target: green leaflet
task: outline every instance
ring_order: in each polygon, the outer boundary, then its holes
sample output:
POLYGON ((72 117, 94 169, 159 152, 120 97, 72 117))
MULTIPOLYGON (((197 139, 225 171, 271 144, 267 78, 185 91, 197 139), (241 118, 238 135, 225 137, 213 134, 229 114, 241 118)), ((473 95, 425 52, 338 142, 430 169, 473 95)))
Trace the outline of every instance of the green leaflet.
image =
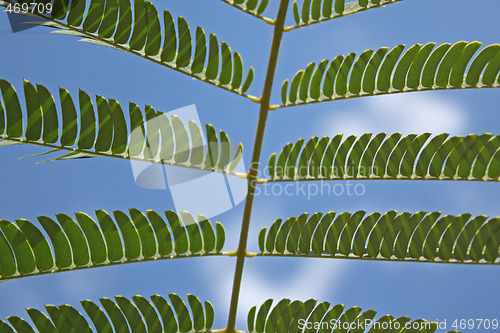
POLYGON ((117 27, 115 33, 113 37, 114 41, 119 44, 126 44, 130 37, 132 30, 132 9, 130 4, 130 0, 119 0, 119 16, 117 22, 117 27))
POLYGON ((196 35, 196 47, 192 67, 192 72, 197 74, 202 72, 204 67, 206 57, 207 49, 206 39, 205 34, 203 29, 197 26, 196 35))
POLYGON ((80 116, 80 128, 78 144, 78 148, 87 150, 93 147, 95 142, 96 120, 92 101, 89 95, 80 89, 79 94, 80 116))
POLYGON ((57 331, 53 324, 50 320, 46 314, 36 309, 28 308, 29 309, 25 309, 38 330, 40 331, 53 332, 57 332, 57 331))
POLYGON ((129 210, 132 221, 138 232, 140 239, 142 250, 142 256, 146 258, 153 258, 158 255, 157 242, 151 223, 148 220, 144 213, 141 212, 136 209, 131 209, 129 210))
POLYGON ((395 210, 384 214, 376 212, 368 215, 363 210, 353 214, 347 213, 337 214, 330 212, 325 215, 318 213, 310 215, 304 213, 298 218, 288 218, 284 224, 280 218, 274 222, 271 227, 262 229, 258 241, 266 246, 261 248, 261 255, 283 255, 296 254, 302 256, 320 256, 326 258, 356 258, 370 260, 396 260, 414 262, 437 262, 487 264, 499 264, 500 234, 499 218, 490 218, 483 216, 472 217, 470 213, 458 216, 440 216, 439 212, 429 213, 423 212, 398 214, 395 210), (489 246, 489 251, 483 250, 489 246))
POLYGON ((231 162, 229 165, 228 170, 229 172, 233 172, 237 167, 240 162, 243 158, 243 145, 240 143, 236 149, 236 151, 235 151, 231 162))
POLYGON ((105 0, 91 0, 89 9, 83 23, 83 30, 92 33, 96 32, 101 22, 102 17, 104 12, 105 0))
POLYGON ((279 322, 282 317, 289 318, 290 316, 291 309, 289 308, 290 304, 290 300, 284 299, 278 303, 270 313, 267 321, 265 327, 265 331, 288 331, 289 328, 279 322))
POLYGON ((147 32, 147 38, 145 50, 146 55, 150 56, 154 56, 160 52, 161 46, 161 27, 160 22, 159 15, 154 6, 149 2, 145 2, 146 6, 146 19, 148 25, 147 32))
POLYGON ((25 80, 24 81, 24 88, 26 104, 27 116, 26 138, 29 140, 36 141, 41 138, 42 126, 42 112, 40 103, 39 98, 37 92, 35 88, 32 84, 25 80))
MULTIPOLYGON (((171 160, 174 155, 174 147, 175 143, 174 140, 174 136, 171 124, 169 118, 165 114, 161 113, 157 113, 157 117, 154 119, 158 121, 158 126, 160 130, 161 139, 160 160, 165 161, 171 160)), ((194 135, 194 139, 198 135, 198 131, 193 131, 194 135)), ((196 151, 192 152, 196 154, 196 151)))
POLYGON ((113 140, 111 150, 113 154, 123 154, 127 150, 128 132, 124 114, 122 109, 118 102, 113 99, 109 99, 108 102, 110 108, 112 123, 113 121, 113 140))
MULTIPOLYGON (((374 52, 371 50, 367 50, 361 54, 356 61, 353 68, 349 81, 349 92, 353 94, 358 94, 361 90, 361 84, 362 76, 365 70, 368 65, 368 62, 374 52)), ((311 96, 318 96, 318 93, 311 91, 311 96)), ((321 80, 320 76, 317 80, 321 80)))
MULTIPOLYGON (((116 29, 119 11, 119 0, 109 0, 111 1, 106 1, 103 18, 101 23, 99 27, 99 32, 98 32, 101 37, 108 38, 112 36, 116 29)), ((69 23, 69 17, 68 20, 69 23)))
POLYGON ((169 294, 169 298, 174 310, 177 314, 179 323, 179 330, 182 332, 187 332, 192 331, 193 327, 192 320, 191 316, 189 315, 189 311, 186 305, 180 297, 174 294, 169 294))
POLYGON ((332 96, 334 92, 334 82, 340 67, 343 62, 344 58, 344 56, 337 56, 331 63, 326 72, 323 85, 323 94, 328 97, 332 96))
POLYGON ((180 214, 184 225, 187 231, 189 238, 190 250, 194 252, 201 252, 203 249, 203 242, 200 229, 195 219, 188 213, 183 211, 180 214))
POLYGON ((71 4, 70 10, 68 14, 67 21, 70 24, 76 26, 80 26, 83 21, 85 8, 86 6, 86 2, 85 0, 82 0, 78 1, 72 1, 71 4))
MULTIPOLYGON (((343 304, 333 305, 327 302, 318 303, 316 299, 311 299, 305 302, 284 299, 278 302, 273 306, 273 300, 269 299, 259 307, 255 306, 250 310, 248 317, 248 328, 249 332, 261 333, 268 332, 295 332, 298 327, 304 327, 304 332, 314 331, 323 333, 332 332, 333 324, 338 323, 334 331, 345 332, 342 327, 351 328, 350 332, 378 332, 380 327, 405 327, 406 322, 411 327, 419 327, 419 329, 412 330, 412 332, 434 332, 437 328, 437 323, 419 319, 413 321, 407 317, 401 317, 396 319, 392 316, 386 315, 373 322, 374 326, 368 330, 365 319, 372 319, 376 316, 377 312, 372 310, 364 310, 358 307, 346 308, 343 304)), ((406 332, 405 328, 401 332, 406 332)))
POLYGON ((311 157, 313 155, 316 146, 319 146, 318 139, 317 137, 314 137, 308 141, 305 145, 300 155, 300 157, 298 161, 297 176, 297 177, 302 178, 304 178, 308 176, 308 171, 310 168, 308 167, 310 163, 311 157))
POLYGON ((155 310, 152 304, 145 298, 137 295, 132 297, 135 304, 144 318, 145 320, 148 331, 161 331, 162 327, 160 319, 157 315, 155 310))
POLYGON ((385 133, 374 135, 367 133, 359 137, 351 136, 341 141, 342 135, 330 139, 326 137, 320 140, 314 136, 303 148, 304 139, 300 139, 295 144, 289 143, 282 149, 277 160, 274 153, 269 160, 269 170, 273 171, 270 179, 262 179, 261 182, 299 180, 352 179, 388 179, 465 180, 498 181, 500 138, 489 134, 447 138, 448 134, 441 134, 431 138, 429 134, 403 136, 398 133, 389 136, 385 133))
POLYGON ((43 86, 37 84, 37 90, 41 108, 43 116, 43 141, 47 143, 55 143, 58 139, 59 136, 57 122, 58 124, 58 119, 56 107, 55 102, 53 97, 47 89, 43 86))
POLYGON ((388 52, 386 57, 382 63, 377 79, 377 90, 382 91, 386 91, 390 88, 391 84, 391 79, 394 68, 405 47, 404 45, 398 45, 388 52))
POLYGON ((372 136, 372 133, 365 133, 357 140, 352 149, 347 160, 346 167, 346 174, 350 176, 357 176, 360 171, 362 172, 360 164, 363 153, 366 147, 372 136))
POLYGON ((219 82, 223 85, 227 85, 231 81, 232 75, 232 66, 233 68, 231 50, 228 45, 224 42, 221 45, 221 57, 222 66, 220 74, 219 82))
POLYGON ((3 278, 3 276, 12 276, 16 274, 16 266, 14 254, 10 248, 8 240, 0 233, 0 248, 2 255, 0 258, 0 274, 3 278))
POLYGON ((190 153, 190 144, 188 135, 187 130, 181 119, 175 116, 172 116, 171 121, 172 127, 174 132, 174 136, 176 143, 174 159, 176 163, 184 163, 188 161, 190 153))
POLYGON ((148 30, 147 13, 146 2, 143 0, 134 0, 134 22, 132 34, 129 45, 132 50, 142 50, 145 46, 146 39, 148 34, 148 30))
POLYGON ((250 67, 248 74, 242 86, 241 91, 243 93, 245 93, 249 88, 253 80, 254 76, 254 72, 253 67, 250 67))
POLYGON ((384 47, 376 51, 371 58, 364 73, 362 80, 362 90, 368 93, 372 93, 375 91, 376 83, 376 77, 381 65, 383 60, 389 49, 384 47))
POLYGON ((45 237, 37 227, 30 222, 24 219, 17 219, 16 222, 16 226, 21 230, 22 234, 26 239, 29 245, 31 246, 35 259, 36 266, 39 271, 46 271, 52 269, 54 266, 54 260, 51 249, 50 245, 45 237))
POLYGON ((69 1, 67 0, 55 0, 53 4, 52 11, 52 18, 61 20, 65 18, 67 14, 68 7, 69 1))
MULTIPOLYGON (((285 174, 285 164, 289 157, 289 155, 292 149, 292 144, 288 143, 283 149, 280 153, 275 166, 273 164, 274 173, 275 177, 282 178, 285 174)), ((270 158, 273 159, 273 157, 270 158)))
MULTIPOLYGON (((68 0, 56 0, 53 6, 53 19, 69 26, 69 31, 73 33, 84 34, 86 40, 102 45, 125 51, 129 51, 167 67, 189 75, 211 84, 244 96, 253 80, 253 69, 250 68, 245 80, 243 80, 243 64, 240 54, 236 52, 232 52, 227 44, 223 42, 219 45, 217 39, 211 33, 209 41, 210 47, 207 55, 207 41, 203 31, 199 26, 196 30, 196 36, 192 36, 191 30, 185 18, 179 17, 176 26, 170 12, 165 9, 161 23, 158 11, 150 1, 141 0, 90 0, 90 6, 86 11, 85 0, 72 1, 70 7, 68 0)), ((248 0, 244 3, 235 5, 254 15, 260 15, 266 8, 268 0, 257 1, 253 0, 248 0)))
POLYGON ((211 151, 221 151, 223 155, 212 164, 204 154, 202 130, 193 122, 189 122, 189 132, 183 122, 176 116, 167 117, 164 113, 146 105, 144 110, 134 103, 129 103, 129 117, 130 121, 128 126, 122 107, 116 100, 97 96, 93 99, 84 91, 80 90, 78 98, 79 104, 78 111, 70 93, 66 89, 59 88, 59 104, 44 86, 24 81, 24 91, 26 111, 22 111, 20 100, 12 85, 4 80, 0 80, 0 140, 4 140, 3 145, 19 143, 45 145, 50 143, 51 150, 34 156, 50 154, 64 150, 71 152, 49 160, 102 156, 126 158, 134 158, 145 161, 190 167, 201 169, 208 168, 218 171, 230 172, 238 166, 242 158, 242 144, 235 151, 231 151, 231 142, 225 132, 221 131, 222 142, 210 140, 213 127, 207 126, 211 151), (26 117, 26 129, 22 130, 23 117, 26 117), (59 120, 58 108, 62 116, 62 121, 59 120), (188 142, 197 143, 191 147, 188 142), (17 141, 24 136, 21 142, 17 141))
POLYGON ((97 138, 95 143, 95 147, 96 151, 102 152, 106 152, 110 150, 112 145, 113 135, 113 124, 110 106, 109 105, 105 98, 96 95, 98 119, 99 126, 97 138))
POLYGON ((216 78, 218 73, 220 60, 219 59, 219 46, 217 38, 214 34, 210 34, 209 41, 208 61, 206 71, 206 75, 207 79, 211 79, 212 80, 216 78))
POLYGON ((324 60, 317 66, 311 62, 305 69, 298 72, 292 80, 285 80, 282 85, 281 96, 283 105, 273 106, 274 109, 282 107, 335 100, 362 96, 422 90, 500 87, 496 81, 499 77, 500 67, 500 45, 494 44, 486 47, 475 56, 474 55, 482 44, 478 42, 458 42, 453 45, 449 44, 443 44, 435 48, 435 42, 424 45, 416 44, 406 49, 404 45, 397 46, 390 51, 386 48, 381 48, 376 51, 368 50, 360 54, 356 59, 356 53, 351 53, 345 57, 340 55, 331 61, 324 60))
POLYGON ((227 135, 224 131, 220 131, 220 155, 218 163, 218 168, 222 170, 225 170, 228 165, 230 161, 231 155, 231 148, 228 136, 227 135))
POLYGON ((61 141, 61 145, 66 146, 71 146, 75 144, 78 132, 78 122, 76 109, 72 98, 68 91, 64 89, 60 88, 59 91, 63 121, 62 128, 61 141))
MULTIPOLYGON (((466 83, 474 86, 478 84, 480 80, 480 76, 486 66, 490 62, 495 61, 497 56, 500 51, 500 45, 490 45, 482 50, 472 62, 470 66, 469 72, 466 78, 466 83)), ((487 69, 489 68, 498 74, 498 70, 494 71, 494 67, 498 66, 488 66, 487 69)), ((488 74, 488 76, 496 76, 495 74, 491 75, 487 71, 484 75, 488 74)), ((491 78, 489 81, 491 82, 491 78)))
POLYGON ((147 147, 145 135, 144 116, 140 110, 139 106, 129 101, 129 109, 130 131, 130 139, 128 153, 131 157, 140 156, 143 152, 145 146, 147 147))
MULTIPOLYGON (((128 326, 127 321, 124 315, 121 311, 117 304, 111 300, 107 298, 101 298, 100 301, 101 304, 108 315, 110 317, 112 325, 116 328, 119 327, 126 327, 128 326)), ((92 306, 95 308, 100 308, 95 304, 92 306)))
POLYGON ((113 217, 104 211, 96 211, 97 220, 84 213, 75 213, 76 219, 64 214, 56 214, 56 220, 42 216, 37 219, 49 237, 45 238, 38 227, 23 218, 14 222, 0 220, 0 276, 0 281, 15 278, 63 271, 76 268, 90 268, 98 266, 163 258, 167 259, 178 256, 219 254, 225 242, 225 230, 218 222, 215 227, 204 217, 200 215, 197 221, 187 212, 182 213, 183 225, 180 224, 179 216, 171 211, 165 212, 169 222, 170 229, 164 218, 154 211, 142 212, 136 209, 130 209, 130 216, 120 211, 113 212, 113 217))
POLYGON ((169 226, 173 236, 175 246, 174 247, 174 253, 178 254, 181 253, 186 253, 189 249, 189 241, 187 232, 178 215, 171 211, 166 211, 165 215, 168 221, 169 226))
POLYGON ((178 332, 178 326, 176 318, 171 306, 164 298, 158 295, 151 296, 152 301, 156 308, 161 314, 163 327, 165 332, 178 332))
POLYGON ((399 62, 395 70, 392 84, 395 89, 404 89, 406 82, 406 78, 408 75, 410 68, 410 66, 414 63, 415 59, 419 53, 422 48, 422 44, 415 44, 406 51, 399 62))
POLYGON ((198 221, 199 227, 203 236, 203 250, 206 254, 215 250, 216 242, 216 236, 215 231, 213 227, 209 222, 206 217, 202 215, 198 215, 198 221))
POLYGON ((5 220, 0 220, 0 228, 9 244, 12 246, 12 250, 15 256, 17 264, 17 269, 20 274, 25 274, 33 271, 36 269, 35 258, 26 238, 23 234, 21 230, 13 223, 5 220))
MULTIPOLYGON (((112 324, 106 316, 103 310, 90 300, 86 300, 81 302, 82 307, 90 318, 93 324, 99 332, 113 331, 112 324)), ((37 312, 41 315, 40 316, 44 314, 41 312, 37 312)), ((47 324, 51 324, 50 323, 47 319, 47 324)))
POLYGON ((277 153, 273 153, 270 157, 268 161, 267 169, 267 173, 271 180, 275 178, 276 154, 277 153))
POLYGON ((188 306, 177 294, 169 294, 169 302, 164 298, 158 295, 150 296, 151 300, 139 295, 128 298, 117 296, 113 300, 106 298, 100 298, 101 307, 89 299, 81 302, 84 313, 69 305, 62 305, 58 306, 50 305, 45 306, 46 313, 36 309, 28 308, 27 312, 34 324, 33 328, 26 320, 13 316, 7 318, 9 324, 0 320, 0 331, 5 332, 27 332, 94 332, 83 313, 86 314, 98 332, 128 332, 130 327, 132 332, 174 332, 186 333, 191 332, 193 328, 197 331, 210 330, 213 324, 214 312, 212 304, 207 301, 203 304, 196 296, 187 294, 188 306))
POLYGON ((76 266, 80 267, 88 265, 90 260, 89 253, 89 249, 84 235, 79 227, 73 219, 68 216, 64 214, 58 214, 56 216, 58 223, 62 228, 68 239, 71 250, 73 254, 73 261, 76 266))
POLYGON ((234 64, 233 75, 231 83, 232 89, 236 89, 241 86, 243 78, 243 64, 242 59, 239 53, 238 52, 234 52, 233 60, 234 64))
POLYGON ((145 332, 146 330, 145 324, 137 308, 132 301, 124 297, 120 296, 115 296, 116 303, 124 315, 129 324, 132 331, 139 332, 145 332))
POLYGON ((174 60, 176 56, 177 42, 177 38, 174 21, 171 13, 165 10, 164 13, 164 25, 165 29, 164 42, 162 51, 161 56, 161 60, 164 62, 170 62, 174 60))
MULTIPOLYGON (((2 128, 5 134, 10 137, 17 138, 21 137, 23 133, 23 120, 21 108, 17 94, 13 86, 8 82, 0 78, 0 91, 2 94, 3 103, 3 107, 5 110, 6 121, 2 121, 2 128)), ((3 117, 3 111, 2 114, 3 117)))
POLYGON ((176 60, 176 65, 181 68, 188 66, 190 62, 192 50, 192 42, 190 30, 188 24, 182 17, 178 17, 178 27, 179 39, 178 52, 176 60))
POLYGON ((320 173, 321 178, 322 177, 328 177, 333 171, 333 162, 336 155, 337 150, 339 147, 341 140, 343 136, 342 134, 339 134, 332 139, 326 149, 324 157, 322 161, 320 173))
POLYGON ((216 166, 219 159, 219 148, 217 134, 214 128, 210 125, 206 125, 207 139, 207 147, 206 166, 210 168, 210 167, 214 167, 216 166))
MULTIPOLYGON (((317 67, 313 75, 311 80, 310 91, 311 98, 316 99, 320 97, 321 89, 321 81, 324 73, 328 64, 328 60, 323 60, 317 67)), ((286 90, 282 95, 282 99, 285 103, 286 99, 286 90)), ((287 82, 289 81, 284 81, 287 82)))
POLYGON ((71 245, 66 235, 59 225, 50 218, 43 216, 39 216, 37 219, 42 227, 48 235, 50 239, 55 256, 55 265, 58 269, 73 268, 76 266, 73 263, 73 255, 71 249, 71 245))
POLYGON ((323 214, 319 213, 314 214, 308 219, 301 232, 298 244, 298 249, 300 253, 309 253, 311 250, 311 242, 313 233, 316 228, 321 220, 322 215, 323 214))
POLYGON ((298 244, 302 230, 303 230, 306 223, 308 217, 308 213, 304 213, 296 219, 295 220, 290 230, 289 236, 289 240, 286 245, 286 251, 292 253, 297 253, 298 249, 298 244))
POLYGON ((349 53, 344 59, 340 67, 335 79, 334 88, 334 93, 337 95, 342 96, 346 94, 348 89, 347 84, 348 75, 353 65, 354 60, 356 53, 349 53))
MULTIPOLYGON (((300 140, 294 144, 291 150, 286 159, 286 164, 284 165, 280 165, 280 167, 284 167, 284 171, 283 171, 285 176, 291 179, 295 177, 295 171, 294 167, 298 159, 304 140, 300 140)), ((279 174, 277 174, 278 176, 279 178, 279 174)), ((280 156, 281 158, 281 153, 280 156)))
POLYGON ((189 131, 191 132, 192 144, 192 151, 190 159, 190 163, 194 165, 198 165, 202 163, 204 158, 203 135, 201 131, 198 126, 194 122, 190 121, 189 124, 189 131))
POLYGON ((301 19, 300 15, 299 10, 298 4, 296 0, 294 0, 293 5, 293 12, 294 18, 296 23, 299 24, 301 19))
POLYGON ((225 238, 225 233, 223 225, 218 222, 216 222, 216 248, 215 246, 216 253, 220 253, 222 250, 224 246, 225 238))

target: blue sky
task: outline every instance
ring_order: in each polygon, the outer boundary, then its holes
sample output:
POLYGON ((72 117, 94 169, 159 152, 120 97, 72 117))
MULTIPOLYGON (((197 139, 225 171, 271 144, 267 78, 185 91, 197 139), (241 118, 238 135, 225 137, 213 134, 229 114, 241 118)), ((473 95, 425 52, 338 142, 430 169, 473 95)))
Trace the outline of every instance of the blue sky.
MULTIPOLYGON (((341 260, 256 258, 246 260, 237 328, 246 329, 245 317, 249 308, 269 298, 316 299, 376 310, 381 314, 451 321, 464 318, 500 318, 499 267, 413 263, 391 263, 341 260)), ((53 94, 62 86, 74 94, 81 88, 91 94, 117 99, 123 106, 130 100, 141 106, 147 104, 166 112, 195 103, 202 122, 224 130, 234 142, 243 142, 245 163, 249 165, 258 113, 257 104, 124 52, 80 42, 75 37, 53 34, 47 28, 39 27, 12 34, 6 14, 0 12, 0 33, 3 55, 0 77, 13 83, 18 91, 22 91, 22 79, 45 85, 53 94)), ((406 44, 436 42, 479 41, 485 44, 500 43, 498 17, 500 2, 492 0, 460 1, 405 0, 400 3, 289 32, 283 38, 272 101, 278 104, 281 83, 311 62, 332 59, 335 55, 406 44)), ((459 135, 491 133, 498 135, 500 123, 498 98, 500 91, 495 89, 415 93, 355 99, 284 109, 270 112, 262 156, 263 162, 289 142, 314 136, 387 132, 418 133, 429 132, 459 135)), ((143 189, 136 187, 129 162, 104 158, 36 164, 37 159, 17 159, 22 156, 43 151, 37 147, 2 147, 1 164, 0 218, 10 220, 25 218, 35 222, 36 216, 63 213, 123 210, 130 208, 162 210, 174 209, 169 191, 143 189)), ((150 262, 19 279, 0 284, 0 317, 25 314, 25 307, 41 308, 45 304, 78 304, 79 300, 103 297, 177 293, 181 296, 190 293, 214 303, 217 329, 224 327, 227 317, 235 259, 223 257, 150 262)), ((441 211, 446 214, 500 215, 500 188, 494 183, 419 181, 365 181, 366 194, 362 196, 317 196, 308 200, 307 196, 260 196, 255 199, 249 242, 249 250, 257 250, 257 236, 261 227, 270 225, 275 219, 296 216, 304 212, 353 211, 441 211)), ((257 74, 249 93, 259 96, 262 89, 273 28, 217 0, 154 1, 158 8, 168 9, 175 16, 184 16, 192 28, 198 25, 215 34, 241 54, 246 68, 253 66, 257 74)), ((223 223, 228 235, 225 251, 236 248, 243 208, 242 204, 212 219, 223 223)), ((278 1, 272 0, 266 15, 275 16, 278 1)))

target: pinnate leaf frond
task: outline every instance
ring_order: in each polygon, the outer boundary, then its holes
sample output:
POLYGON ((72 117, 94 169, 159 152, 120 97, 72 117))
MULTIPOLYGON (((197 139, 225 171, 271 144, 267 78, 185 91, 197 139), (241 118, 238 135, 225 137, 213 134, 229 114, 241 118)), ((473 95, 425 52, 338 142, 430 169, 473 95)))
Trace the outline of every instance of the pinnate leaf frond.
POLYGON ((439 212, 400 213, 393 211, 382 213, 377 212, 368 214, 363 210, 353 213, 340 213, 330 212, 326 214, 320 213, 311 214, 305 213, 297 217, 276 220, 269 228, 263 228, 259 236, 259 247, 262 255, 337 258, 375 260, 387 260, 413 262, 461 263, 486 264, 500 264, 500 218, 489 218, 485 216, 474 217, 470 214, 464 214, 459 216, 443 215, 439 212))
POLYGON ((255 306, 249 312, 247 321, 249 332, 254 333, 274 332, 278 333, 301 332, 345 332, 368 333, 393 331, 402 332, 415 332, 428 333, 435 332, 438 327, 438 323, 420 319, 413 320, 405 316, 396 318, 391 315, 377 316, 377 312, 372 310, 364 310, 356 306, 348 308, 342 304, 333 305, 328 302, 319 302, 315 299, 310 299, 304 302, 300 301, 292 301, 288 299, 283 299, 274 304, 273 300, 269 299, 259 307, 255 306))
POLYGON ((214 309, 211 303, 207 301, 203 303, 195 295, 187 294, 187 303, 175 294, 169 294, 168 300, 158 295, 150 295, 150 300, 139 295, 128 298, 121 296, 117 296, 113 299, 105 298, 99 298, 100 306, 91 300, 85 300, 81 302, 82 312, 69 305, 45 305, 45 312, 37 309, 29 308, 26 311, 32 322, 16 316, 8 317, 6 321, 0 321, 0 331, 5 333, 16 332, 129 332, 129 328, 133 332, 178 332, 182 333, 195 332, 210 332, 214 321, 214 309))
POLYGON ((211 125, 206 125, 207 141, 203 142, 204 133, 193 120, 186 124, 176 115, 168 116, 164 113, 146 105, 143 112, 136 104, 130 103, 127 117, 117 100, 96 96, 95 101, 84 91, 80 90, 77 98, 72 97, 67 90, 59 88, 60 108, 56 107, 55 97, 43 86, 24 80, 25 112, 21 106, 21 101, 15 89, 9 82, 0 79, 0 140, 4 140, 0 144, 17 143, 38 145, 53 148, 48 152, 71 151, 65 155, 53 159, 65 159, 104 156, 213 171, 231 173, 242 160, 243 145, 233 147, 226 133, 220 130, 220 137, 211 125), (79 109, 74 105, 75 98, 79 103, 79 109))
POLYGON ((346 137, 340 134, 332 138, 326 137, 321 138, 315 137, 306 142, 302 138, 294 144, 288 143, 279 154, 272 154, 269 160, 267 169, 270 179, 261 179, 260 182, 277 181, 328 180, 353 179, 368 180, 373 179, 424 180, 500 181, 500 137, 491 134, 460 136, 449 136, 449 134, 441 134, 431 137, 431 133, 404 135, 397 133, 390 135, 383 133, 375 134, 367 133, 358 137, 353 135, 346 137))
POLYGON ((218 222, 214 225, 200 214, 196 220, 188 212, 183 212, 179 215, 172 211, 166 211, 163 218, 159 213, 150 210, 143 212, 131 208, 128 215, 121 211, 115 211, 111 214, 101 210, 95 211, 96 219, 84 213, 75 213, 75 218, 62 214, 57 214, 55 219, 39 215, 38 220, 41 229, 27 219, 19 219, 15 221, 0 220, 0 280, 15 279, 30 276, 127 263, 184 257, 220 254, 225 241, 225 232, 223 226, 218 222), (48 235, 48 240, 41 231, 48 235))
MULTIPOLYGON (((83 37, 82 41, 105 46, 131 53, 182 73, 232 92, 256 100, 256 98, 245 94, 253 79, 254 73, 251 67, 245 77, 241 55, 231 50, 227 43, 219 41, 214 34, 208 34, 199 26, 193 32, 184 18, 179 17, 176 24, 174 17, 168 10, 164 10, 162 18, 154 5, 148 1, 142 0, 90 0, 80 0, 69 2, 69 0, 55 0, 51 16, 39 14, 32 14, 48 21, 46 25, 53 28, 58 28, 55 32, 83 37)), ((3 1, 4 7, 11 1, 3 1)), ((45 1, 37 0, 36 3, 45 1)))
POLYGON ((370 9, 383 7, 387 5, 399 2, 404 0, 357 0, 353 1, 339 0, 303 0, 301 7, 296 0, 293 1, 293 12, 296 25, 294 26, 287 27, 286 30, 290 30, 329 20, 356 13, 370 9))
POLYGON ((303 70, 297 72, 293 79, 284 81, 281 91, 282 105, 272 107, 276 108, 367 96, 418 91, 450 89, 483 88, 500 88, 500 44, 493 44, 485 47, 475 55, 483 43, 462 41, 454 44, 446 43, 436 47, 436 43, 429 43, 425 45, 416 44, 408 48, 404 45, 399 45, 390 50, 386 46, 376 51, 367 50, 358 56, 354 53, 350 53, 346 56, 340 55, 331 60, 323 60, 319 64, 311 63, 303 70))

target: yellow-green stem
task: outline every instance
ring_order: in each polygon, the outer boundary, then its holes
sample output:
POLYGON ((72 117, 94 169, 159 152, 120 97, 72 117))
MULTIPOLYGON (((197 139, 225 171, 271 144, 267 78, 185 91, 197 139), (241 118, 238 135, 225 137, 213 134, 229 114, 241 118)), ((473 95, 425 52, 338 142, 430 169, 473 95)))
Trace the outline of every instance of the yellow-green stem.
POLYGON ((227 333, 236 333, 236 318, 244 264, 247 253, 246 249, 255 189, 258 177, 258 170, 267 119, 269 111, 271 94, 277 63, 284 27, 289 0, 281 0, 277 16, 276 21, 266 75, 260 106, 260 110, 256 133, 254 146, 251 163, 248 175, 248 192, 245 204, 239 243, 237 251, 237 258, 229 313, 228 322, 226 329, 227 333))

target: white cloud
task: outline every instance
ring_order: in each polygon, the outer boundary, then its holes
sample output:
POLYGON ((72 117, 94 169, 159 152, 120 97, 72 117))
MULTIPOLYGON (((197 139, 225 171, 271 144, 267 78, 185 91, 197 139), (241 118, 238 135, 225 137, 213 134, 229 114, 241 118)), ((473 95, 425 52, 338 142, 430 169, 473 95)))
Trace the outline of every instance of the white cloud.
MULTIPOLYGON (((247 260, 244 271, 238 311, 238 327, 245 327, 247 314, 251 307, 262 305, 266 300, 271 298, 277 301, 285 298, 304 301, 313 298, 323 301, 332 300, 332 294, 335 294, 345 272, 345 264, 341 261, 331 261, 325 264, 324 259, 296 259, 290 262, 290 267, 279 269, 279 275, 276 268, 271 268, 266 272, 266 264, 255 265, 247 260), (292 274, 286 274, 287 269, 292 274)), ((219 290, 214 293, 214 296, 221 298, 215 303, 223 304, 226 299, 229 288, 233 282, 234 267, 230 265, 217 266, 218 277, 223 277, 224 281, 219 281, 215 284, 219 290)), ((268 258, 267 261, 278 260, 284 260, 277 258, 268 258)), ((228 311, 227 307, 218 311, 228 311)))
POLYGON ((282 275, 278 278, 270 280, 265 280, 262 276, 262 270, 248 269, 244 277, 245 288, 243 288, 241 295, 241 301, 240 305, 245 308, 249 308, 254 305, 261 304, 267 299, 272 298, 278 300, 284 298, 288 298, 294 300, 306 300, 312 298, 317 298, 324 301, 325 295, 332 292, 339 279, 342 274, 339 274, 342 270, 338 267, 343 264, 341 262, 325 264, 323 260, 305 259, 300 265, 296 262, 299 266, 294 275, 282 275))
POLYGON ((364 98, 360 100, 356 109, 348 108, 341 109, 331 112, 331 117, 327 119, 321 119, 319 126, 325 134, 331 136, 339 133, 360 135, 368 132, 377 133, 381 132, 411 134, 429 132, 435 134, 440 133, 463 134, 467 120, 467 113, 463 106, 451 99, 434 94, 426 93, 407 93, 364 98))

